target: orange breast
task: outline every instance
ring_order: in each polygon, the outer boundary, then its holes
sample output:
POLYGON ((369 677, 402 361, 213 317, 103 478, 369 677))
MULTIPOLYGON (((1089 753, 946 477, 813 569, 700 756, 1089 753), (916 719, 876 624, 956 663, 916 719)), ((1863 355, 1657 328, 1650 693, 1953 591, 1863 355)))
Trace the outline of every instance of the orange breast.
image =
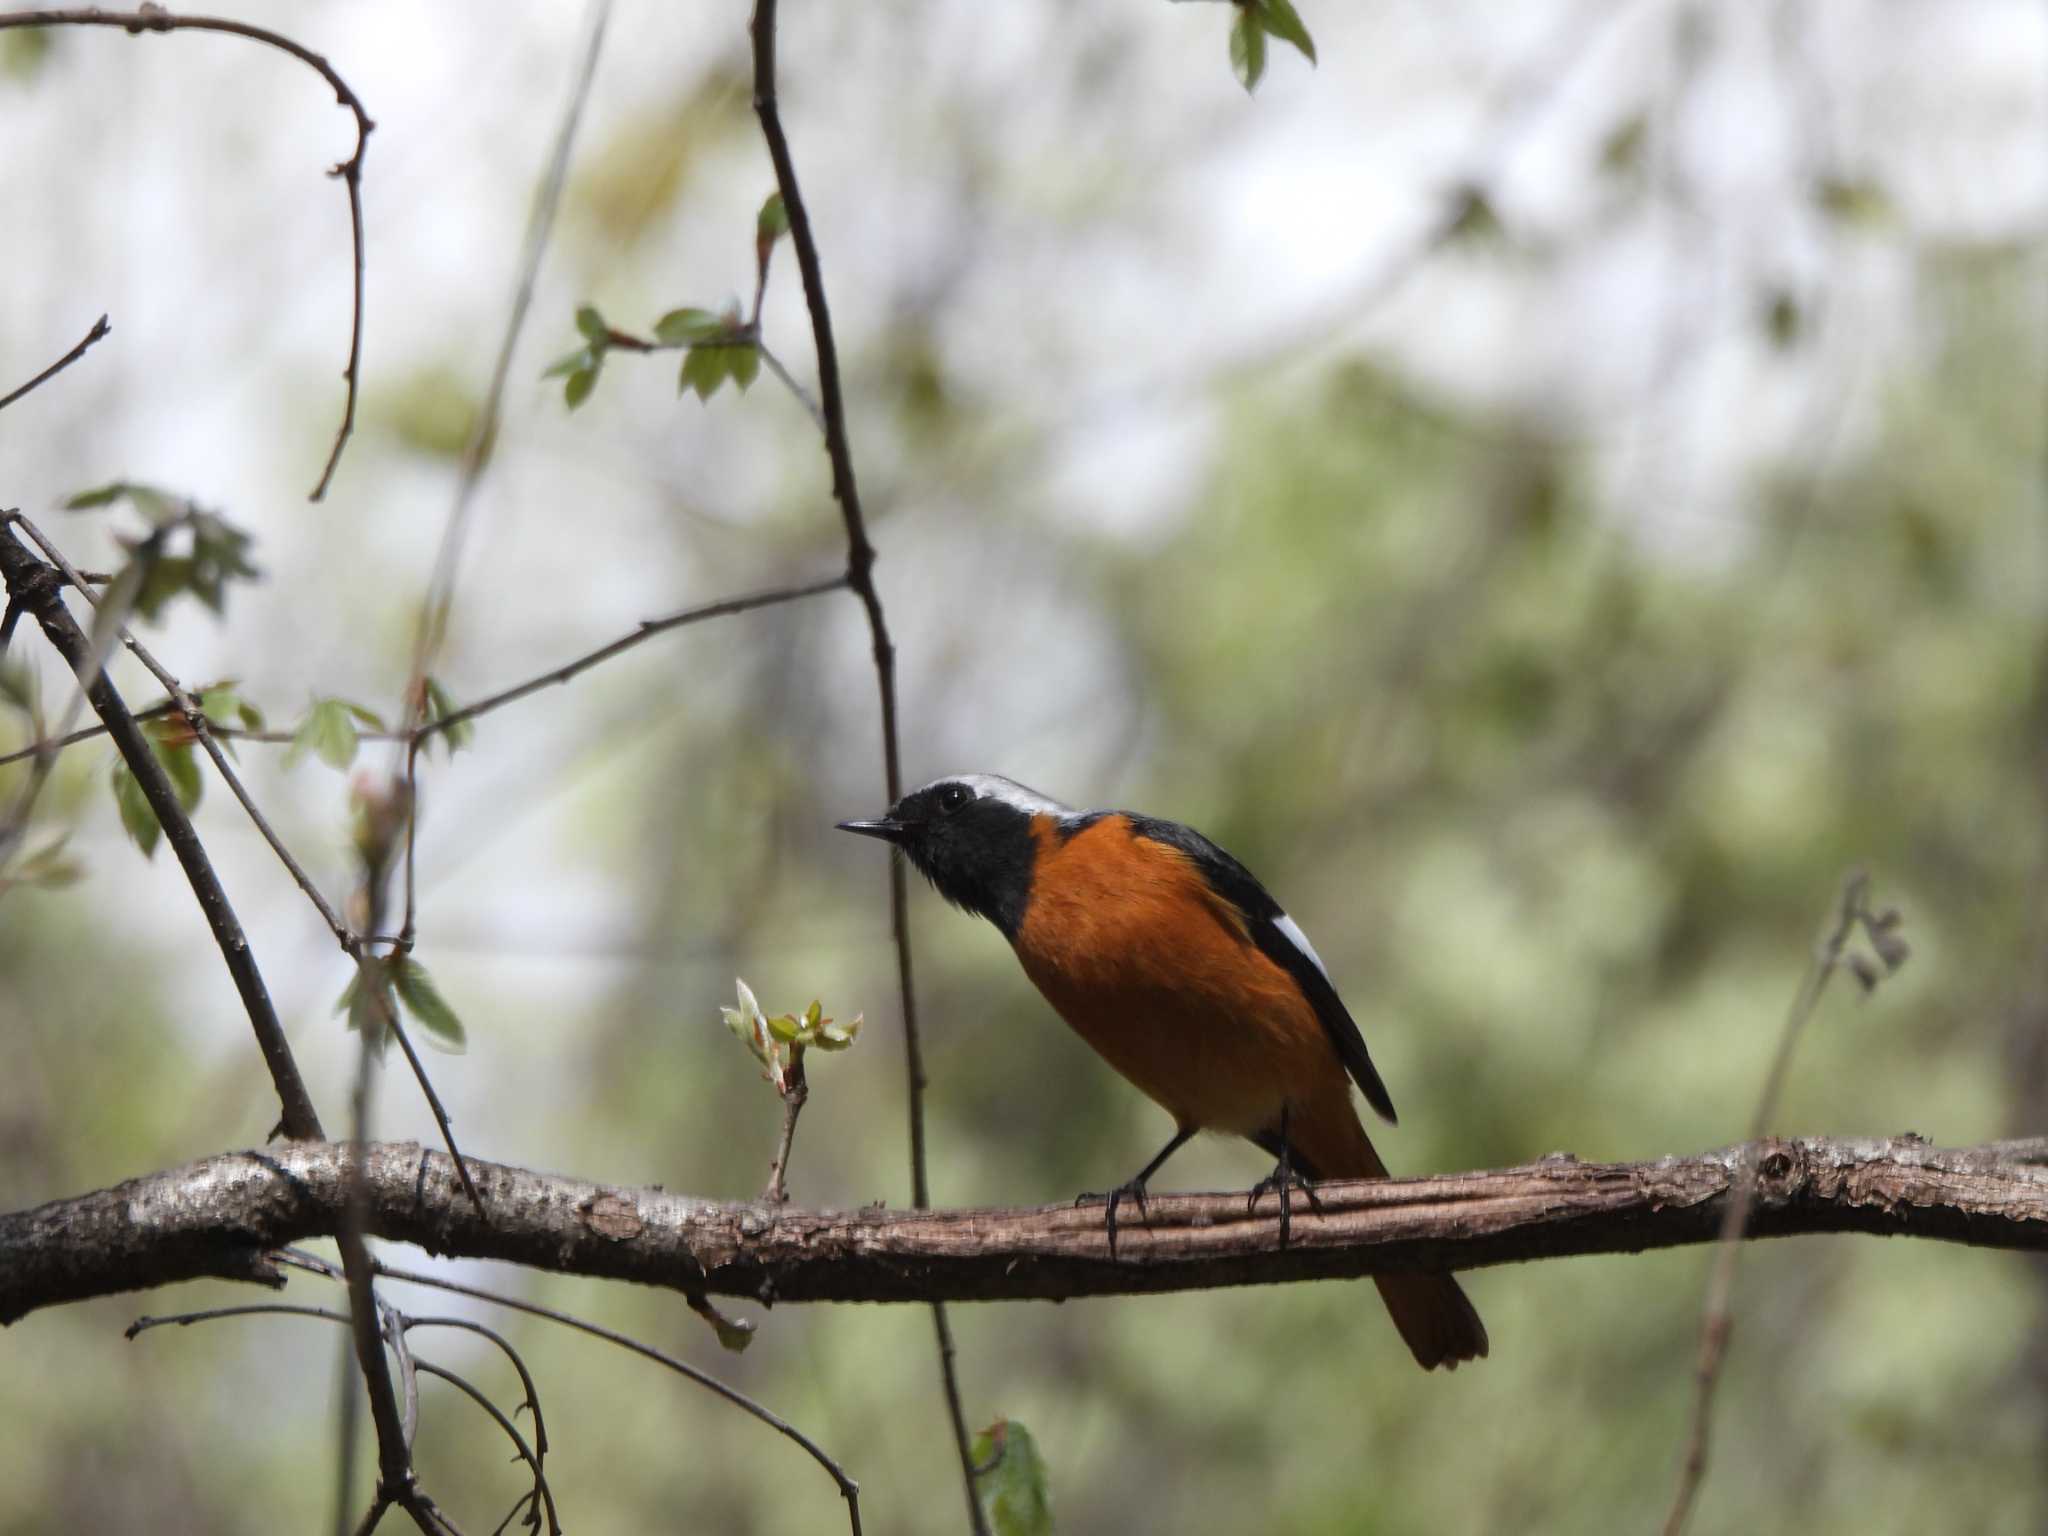
POLYGON ((1187 1127, 1250 1135, 1278 1128, 1282 1104, 1290 1105, 1290 1132, 1326 1177, 1379 1171, 1349 1098, 1348 1078, 1320 1022, 1291 977, 1255 947, 1237 910, 1213 892, 1186 854, 1133 834, 1128 818, 1112 815, 1063 840, 1052 817, 1033 818, 1038 855, 1032 893, 1013 943, 1025 971, 1058 1013, 1119 1072, 1187 1127))

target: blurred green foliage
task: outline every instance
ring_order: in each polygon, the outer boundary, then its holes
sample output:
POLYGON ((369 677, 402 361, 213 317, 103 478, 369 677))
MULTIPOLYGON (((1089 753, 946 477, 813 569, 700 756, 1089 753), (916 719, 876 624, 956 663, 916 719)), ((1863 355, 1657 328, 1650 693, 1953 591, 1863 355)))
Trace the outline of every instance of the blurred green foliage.
MULTIPOLYGON (((885 591, 903 650, 910 771, 1030 771, 1000 754, 1039 749, 1020 726, 959 762, 951 716, 1039 681, 1041 646, 1082 633, 1088 665, 1063 680, 1123 804, 1197 824, 1256 869, 1316 940, 1403 1111, 1381 1146, 1397 1171, 1698 1151, 1742 1134, 1787 1001, 1846 868, 1860 862, 1906 915, 1915 961, 1867 1002, 1839 987, 1804 1040, 1776 1131, 1981 1141, 2048 1121, 2048 982, 2039 948, 2048 847, 2048 533, 2042 521, 2038 248, 1916 257, 1932 364, 1878 379, 1874 423, 1825 423, 1731 506, 1709 552, 1676 552, 1595 451, 1418 393, 1391 365, 1354 356, 1225 383, 1194 495, 1144 532, 1092 530, 1033 500, 1031 432, 953 365, 942 307, 907 306, 849 359, 860 459, 873 487, 945 486, 939 514, 874 495, 885 591), (1115 679, 1115 728, 1091 718, 1097 678, 1115 679), (1052 619, 1014 599, 1030 583, 1058 598, 1052 619), (970 645, 997 626, 1016 655, 970 645)), ((633 923, 559 991, 528 984, 546 939, 508 933, 469 967, 433 956, 469 1027, 470 1055, 437 1071, 488 1083, 488 1108, 457 1125, 472 1151, 722 1199, 759 1191, 780 1115, 774 1094, 706 1022, 736 973, 868 1015, 868 1041, 814 1085, 789 1184, 807 1206, 905 1198, 902 1085, 879 858, 828 828, 880 805, 864 634, 849 612, 816 605, 681 640, 651 708, 645 672, 544 696, 586 723, 583 757, 532 762, 508 713, 470 755, 516 763, 483 816, 515 844, 530 804, 567 799, 571 832, 532 851, 575 904, 618 897, 633 923)), ((1475 1532, 1651 1529, 1667 1502, 1691 1399, 1704 1250, 1527 1265, 1470 1276, 1495 1357, 1447 1377, 1417 1373, 1366 1286, 1339 1284, 953 1311, 970 1420, 1030 1423, 1067 1531, 1475 1532)), ((2041 1530, 2048 1377, 2041 1269, 2009 1254, 1829 1238, 1750 1248, 1698 1530, 2041 1530)), ((118 1340, 140 1297, 36 1314, 0 1339, 0 1536, 60 1528, 271 1532, 327 1519, 334 1337, 276 1319, 118 1340)), ((229 997, 187 1020, 160 1006, 166 955, 99 916, 141 861, 112 839, 66 848, 84 882, 0 898, 0 1204, 12 1209, 262 1137, 273 1112, 229 997)), ((945 1204, 1057 1201, 1134 1171, 1167 1127, 1051 1017, 994 933, 914 894, 936 1197, 945 1204)), ((870 1530, 957 1531, 961 1497, 921 1309, 774 1309, 745 1357, 726 1356, 674 1296, 495 1270, 475 1276, 683 1352, 807 1429, 860 1480, 870 1530)), ((650 1367, 548 1327, 498 1319, 528 1356, 548 1409, 555 1493, 576 1529, 833 1530, 844 1518, 830 1481, 755 1422, 650 1367)), ((624 246, 654 230, 748 124, 746 79, 723 62, 669 109, 609 124, 571 193, 591 245, 624 246)), ((429 1384, 419 1454, 425 1482, 468 1528, 485 1528, 520 1490, 468 1405, 429 1384)), ((807 435, 740 542, 813 568, 839 557, 807 435)), ((469 431, 462 381, 426 370, 400 378, 402 443, 445 458, 469 431)), ((1265 1169, 1251 1148, 1203 1141, 1173 1167, 1175 1187, 1245 1187, 1265 1169)), ((298 732, 336 767, 354 763, 361 707, 321 693, 298 732)), ((1866 239, 1896 233, 1890 200, 1855 178, 1825 183, 1824 206, 1866 239)), ((45 802, 53 819, 104 793, 105 748, 70 753, 45 802)), ((1808 311, 1783 295, 1760 306, 1764 341, 1791 354, 1813 337, 1808 311)), ((513 1400, 501 1363, 453 1341, 438 1356, 513 1400)), ((1634 114, 1603 150, 1617 174, 1655 157, 1634 114)), ((672 539, 715 574, 727 547, 680 525, 672 539)), ((415 1106, 386 1078, 391 1134, 422 1134, 415 1106)), ((1490 237, 1502 213, 1477 191, 1457 229, 1490 237)), ((205 1286, 146 1301, 157 1312, 241 1295, 205 1286)), ((295 1040, 321 1050, 324 972, 295 1040)), ((1063 799, 1101 801, 1100 785, 1046 782, 1063 799)), ((444 806, 478 793, 449 767, 444 806)))

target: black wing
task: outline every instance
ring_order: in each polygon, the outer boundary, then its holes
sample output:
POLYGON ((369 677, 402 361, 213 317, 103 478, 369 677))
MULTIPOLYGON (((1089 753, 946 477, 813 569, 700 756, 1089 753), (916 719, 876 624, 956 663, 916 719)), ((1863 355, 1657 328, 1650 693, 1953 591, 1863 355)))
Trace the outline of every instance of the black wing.
POLYGON ((1246 915, 1248 928, 1258 949, 1292 976, 1310 1002, 1345 1067, 1373 1109, 1391 1123, 1397 1121, 1391 1099, 1369 1055, 1361 1033, 1316 958, 1280 926, 1288 915, 1252 874, 1237 859, 1194 829, 1171 821, 1126 813, 1135 835, 1170 846, 1190 857, 1216 890, 1246 915))

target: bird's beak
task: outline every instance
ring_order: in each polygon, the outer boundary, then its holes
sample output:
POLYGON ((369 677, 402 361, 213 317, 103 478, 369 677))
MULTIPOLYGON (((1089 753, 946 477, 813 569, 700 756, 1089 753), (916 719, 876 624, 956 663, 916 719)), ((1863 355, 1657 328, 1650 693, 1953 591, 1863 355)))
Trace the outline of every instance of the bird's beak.
POLYGON ((891 843, 902 843, 909 830, 908 824, 888 816, 865 820, 849 820, 836 824, 836 829, 878 838, 891 843))

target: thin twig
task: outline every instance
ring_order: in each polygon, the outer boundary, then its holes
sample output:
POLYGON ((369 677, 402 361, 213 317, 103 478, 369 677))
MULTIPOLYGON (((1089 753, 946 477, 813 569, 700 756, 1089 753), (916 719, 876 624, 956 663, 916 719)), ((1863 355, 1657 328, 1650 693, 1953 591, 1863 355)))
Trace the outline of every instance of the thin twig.
POLYGON ((450 1119, 401 1020, 394 1011, 386 1018, 387 1027, 398 1041, 439 1129, 443 1143, 454 1162, 465 1192, 482 1219, 488 1224, 489 1212, 471 1174, 467 1161, 457 1148, 450 1119))
POLYGON ((521 1355, 502 1333, 471 1319, 449 1316, 413 1316, 406 1319, 406 1329, 439 1327, 469 1331, 490 1340, 506 1356, 522 1383, 524 1400, 513 1416, 521 1409, 530 1410, 535 1422, 534 1448, 536 1455, 542 1459, 546 1456, 549 1446, 536 1383, 521 1355))
POLYGON ((850 578, 843 574, 796 586, 767 590, 706 603, 657 619, 642 621, 634 631, 593 650, 560 667, 528 679, 420 725, 415 734, 420 742, 551 686, 565 684, 582 673, 661 634, 699 622, 825 594, 848 587, 850 578))
POLYGON ((1755 1200, 1760 1167, 1759 1144, 1776 1112, 1798 1039, 1843 959, 1846 946, 1860 923, 1868 922, 1868 878, 1860 869, 1847 876, 1838 903, 1834 926, 1815 953, 1788 1009, 1777 1047, 1754 1112, 1721 1227, 1705 1299, 1697 1366, 1697 1392, 1689 1436, 1674 1497, 1662 1528, 1664 1536, 1680 1536, 1690 1516, 1707 1466, 1712 1403, 1732 1326, 1731 1303, 1736 1266, 1750 1213, 1755 1200))
POLYGON ((346 1325, 350 1320, 347 1314, 329 1309, 304 1305, 280 1303, 257 1303, 222 1307, 162 1316, 145 1315, 137 1317, 124 1331, 124 1338, 132 1341, 142 1333, 166 1326, 186 1327, 197 1323, 233 1317, 261 1315, 285 1315, 316 1318, 346 1325))
POLYGON ((546 1510, 548 1529, 555 1536, 559 1536, 561 1528, 552 1494, 539 1459, 513 1422, 485 1394, 461 1376, 443 1367, 421 1360, 416 1362, 417 1371, 448 1381, 456 1386, 487 1412, 514 1444, 518 1457, 526 1463, 533 1475, 535 1491, 546 1510))
MULTIPOLYGON (((849 579, 842 573, 820 581, 722 599, 639 624, 635 630, 547 673, 532 677, 419 726, 414 735, 422 744, 436 735, 525 698, 545 688, 566 683, 578 675, 661 634, 703 621, 847 589, 849 579)), ((29 744, 0 756, 0 767, 57 751, 106 735, 106 727, 95 725, 29 744)), ((285 730, 250 730, 207 719, 209 734, 217 739, 268 745, 292 745, 297 732, 285 730)), ((178 701, 167 699, 133 713, 138 722, 184 712, 178 701)), ((357 730, 359 740, 402 742, 412 739, 405 731, 357 730)))
MULTIPOLYGON (((368 1020, 361 1032, 351 1104, 351 1126, 346 1175, 346 1196, 335 1236, 349 1300, 355 1357, 363 1380, 378 1447, 377 1503, 396 1503, 430 1536, 436 1524, 446 1525, 419 1485, 412 1464, 405 1419, 399 1408, 386 1355, 383 1305, 375 1292, 375 1260, 368 1247, 371 1196, 365 1166, 376 1050, 385 1026, 396 1026, 395 1009, 387 993, 369 973, 377 962, 367 955, 358 955, 358 987, 368 990, 368 1020)), ((368 931, 376 932, 382 921, 388 854, 367 853, 368 931)), ((353 1419, 344 1419, 338 1439, 338 1499, 344 1501, 353 1478, 356 1435, 353 1419)))
POLYGON ((557 130, 551 154, 529 220, 519 274, 483 404, 465 446, 455 496, 445 524, 417 634, 413 662, 403 704, 405 731, 404 773, 408 792, 408 820, 404 859, 404 914, 401 947, 409 949, 416 922, 415 826, 420 809, 417 790, 418 728, 427 710, 427 680, 445 637, 462 550, 465 543, 475 493, 495 443, 513 356, 528 313, 543 256, 551 236, 577 130, 591 90, 611 10, 611 0, 592 0, 583 55, 557 130))
MULTIPOLYGON (((109 588, 88 639, 88 648, 82 666, 73 666, 80 680, 55 728, 59 740, 76 734, 73 728, 90 701, 84 678, 99 675, 115 641, 116 628, 131 607, 140 587, 140 575, 131 566, 131 575, 109 588)), ((57 750, 40 741, 28 749, 34 760, 28 777, 5 819, 0 821, 0 864, 6 863, 17 843, 26 837, 35 805, 56 767, 57 750)), ((21 526, 49 554, 48 542, 17 508, 0 509, 0 538, 8 527, 21 526)), ((9 600, 0 623, 0 652, 10 641, 25 606, 18 597, 9 600)))
POLYGON ((787 1070, 787 1085, 780 1089, 783 1112, 781 1127, 764 1199, 775 1206, 787 1203, 786 1177, 797 1122, 809 1094, 802 1060, 799 1056, 787 1070))
MULTIPOLYGON (((902 795, 893 645, 872 570, 876 554, 867 536, 847 428, 838 357, 816 240, 779 112, 776 66, 777 0, 756 0, 750 24, 753 60, 753 105, 773 164, 798 264, 815 346, 825 446, 831 466, 833 494, 840 507, 848 544, 847 581, 861 600, 868 620, 879 699, 887 798, 893 805, 902 795)), ((903 860, 888 860, 890 906, 903 1018, 913 1204, 921 1210, 930 1204, 923 1103, 926 1080, 917 1017, 908 922, 908 887, 903 860)), ((971 1443, 958 1382, 950 1326, 942 1304, 933 1304, 933 1317, 945 1396, 973 1532, 987 1536, 987 1522, 974 1484, 971 1443)))
MULTIPOLYGON (((181 716, 259 832, 321 916, 345 953, 356 954, 356 943, 345 923, 257 806, 215 736, 213 727, 196 700, 182 685, 122 623, 115 631, 121 643, 149 670, 170 697, 165 706, 145 713, 151 716, 174 713, 181 716)), ((31 520, 17 515, 15 519, 75 589, 97 608, 105 599, 94 594, 82 573, 75 569, 53 542, 31 520)))
POLYGON ((280 1100, 284 1133, 296 1139, 323 1139, 323 1131, 245 934, 206 852, 146 738, 105 673, 90 666, 90 643, 62 602, 60 580, 56 570, 33 555, 4 529, 0 529, 0 573, 10 596, 36 616, 52 646, 71 665, 141 789, 187 877, 242 1000, 280 1100))
MULTIPOLYGON (((486 1301, 588 1334, 662 1365, 726 1400, 798 1445, 831 1476, 848 1505, 852 1536, 862 1536, 857 1482, 827 1453, 799 1429, 739 1390, 678 1358, 635 1339, 557 1309, 471 1285, 374 1261, 380 1278, 421 1285, 486 1301)), ((278 1261, 333 1278, 341 1278, 332 1264, 316 1255, 294 1248, 283 1248, 274 1255, 278 1261)))
POLYGON ((78 360, 92 345, 110 333, 109 317, 103 313, 86 336, 65 355, 24 384, 0 399, 0 409, 5 409, 78 360))
POLYGON ((345 370, 346 394, 343 417, 323 471, 309 499, 322 500, 355 424, 363 324, 365 256, 364 229, 360 184, 368 136, 375 126, 356 94, 323 56, 279 33, 252 24, 226 18, 175 15, 152 3, 132 12, 111 12, 96 8, 22 11, 0 15, 0 29, 67 25, 116 27, 134 36, 145 32, 202 31, 234 35, 280 50, 316 71, 335 92, 338 104, 352 112, 358 133, 353 154, 328 172, 344 182, 350 214, 353 256, 353 303, 349 355, 345 370))
POLYGON ((789 372, 777 356, 763 343, 757 341, 757 349, 764 363, 799 403, 822 434, 828 430, 826 419, 820 406, 789 372))

